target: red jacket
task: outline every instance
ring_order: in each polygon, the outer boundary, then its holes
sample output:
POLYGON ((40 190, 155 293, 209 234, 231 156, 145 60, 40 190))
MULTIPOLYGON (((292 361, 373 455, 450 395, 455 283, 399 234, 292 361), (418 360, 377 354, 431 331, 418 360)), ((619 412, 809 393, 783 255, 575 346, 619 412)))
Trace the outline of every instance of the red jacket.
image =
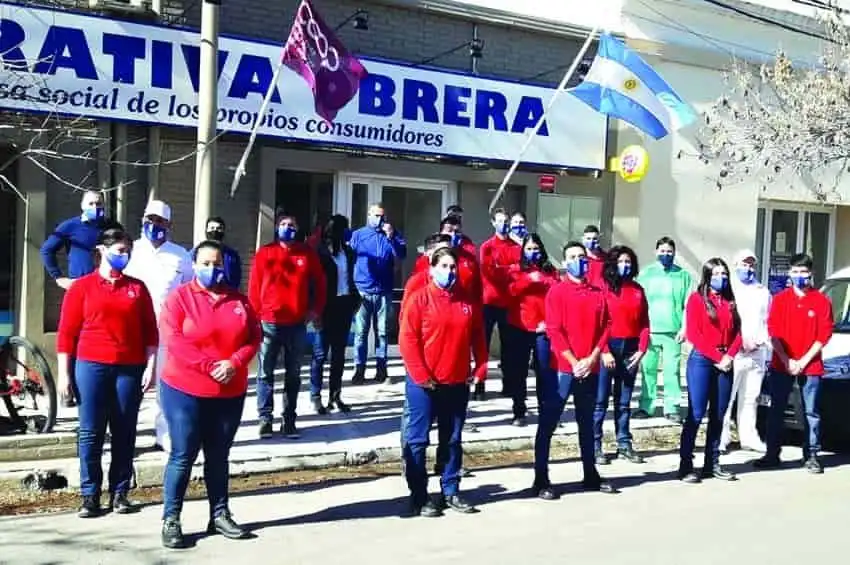
POLYGON ((248 286, 248 296, 251 305, 261 321, 282 325, 291 325, 304 323, 309 311, 318 316, 322 314, 326 299, 326 279, 317 252, 306 244, 301 242, 293 242, 286 245, 275 242, 263 246, 258 249, 253 261, 248 286))
POLYGON ((143 282, 128 276, 120 276, 112 283, 96 272, 77 278, 64 296, 61 308, 57 339, 57 352, 86 361, 106 364, 139 365, 147 364, 147 348, 155 348, 158 344, 157 322, 151 297, 143 282))
MULTIPOLYGON (((481 274, 476 256, 462 246, 454 249, 458 260, 457 266, 458 270, 457 283, 466 296, 480 300, 482 295, 481 284, 481 274)), ((417 259, 414 266, 414 274, 423 272, 427 274, 430 270, 430 259, 425 255, 420 255, 417 259)))
POLYGON ((740 326, 733 323, 733 312, 735 305, 713 292, 709 294, 709 298, 714 306, 717 316, 717 320, 711 320, 702 295, 695 291, 688 298, 685 309, 685 328, 686 338, 698 352, 716 363, 721 361, 724 354, 733 357, 740 351, 742 340, 740 332, 740 326))
POLYGON ((522 270, 517 263, 510 270, 511 281, 509 287, 509 291, 512 299, 508 309, 508 324, 528 332, 537 332, 545 322, 545 298, 550 288, 559 282, 557 271, 541 271, 537 266, 531 266, 526 270, 522 270))
POLYGON ((399 320, 401 320, 405 307, 410 298, 414 295, 416 291, 428 285, 429 283, 430 276, 428 271, 416 271, 414 268, 414 273, 409 277, 405 284, 399 309, 399 320))
POLYGON ((604 271, 604 253, 601 249, 596 252, 596 257, 593 257, 589 254, 587 254, 588 263, 587 282, 592 285, 604 289, 606 286, 603 275, 604 271))
POLYGON ((510 278, 508 267, 513 264, 518 264, 521 256, 521 246, 509 238, 502 239, 494 235, 480 245, 480 268, 483 290, 483 304, 500 308, 508 308, 511 302, 509 290, 510 278))
MULTIPOLYGON (((769 311, 767 323, 770 337, 780 341, 789 359, 801 359, 816 341, 824 345, 830 340, 833 332, 833 315, 831 302, 823 293, 814 289, 807 289, 802 296, 798 296, 793 288, 788 288, 773 296, 769 311)), ((818 353, 804 369, 802 374, 809 376, 822 376, 825 371, 823 363, 822 354, 818 353)), ((770 365, 775 371, 788 373, 788 369, 775 351, 770 365)))
POLYGON ((219 297, 215 298, 194 280, 179 287, 166 298, 161 315, 162 340, 166 349, 165 362, 161 377, 169 385, 191 396, 204 397, 230 398, 246 394, 248 383, 248 368, 260 345, 262 335, 256 315, 245 296, 235 290, 223 289, 219 297), (235 370, 235 374, 229 382, 223 384, 214 380, 210 375, 215 362, 229 359, 235 370))
MULTIPOLYGON (((546 332, 551 341, 552 357, 551 367, 568 374, 573 372, 571 364, 564 354, 569 351, 578 360, 589 357, 595 348, 599 348, 600 352, 607 351, 611 322, 608 312, 604 291, 585 282, 578 283, 565 279, 552 287, 545 299, 546 319, 546 332)), ((599 357, 590 371, 597 372, 599 368, 599 357)))
POLYGON ((432 283, 414 292, 405 305, 398 338, 400 352, 409 375, 416 384, 425 384, 430 377, 441 384, 465 384, 470 374, 470 360, 474 359, 474 376, 482 380, 486 378, 488 357, 483 327, 483 316, 480 306, 457 291, 446 291, 438 288, 432 283))
POLYGON ((620 292, 616 294, 605 286, 606 292, 606 301, 611 321, 610 339, 639 339, 638 351, 644 352, 648 349, 650 331, 648 305, 644 290, 639 284, 633 281, 624 281, 621 287, 620 292))

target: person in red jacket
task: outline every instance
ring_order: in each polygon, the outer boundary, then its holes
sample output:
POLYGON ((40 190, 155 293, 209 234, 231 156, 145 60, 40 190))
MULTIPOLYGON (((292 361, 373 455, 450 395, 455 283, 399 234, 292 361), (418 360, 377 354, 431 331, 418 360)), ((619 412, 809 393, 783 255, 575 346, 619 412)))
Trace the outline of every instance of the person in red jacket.
POLYGON ((530 233, 522 240, 522 256, 519 262, 510 269, 509 291, 512 298, 508 310, 507 319, 512 329, 509 364, 505 372, 511 384, 512 400, 513 426, 526 426, 526 404, 529 357, 533 352, 536 362, 538 402, 541 388, 540 384, 542 372, 550 371, 550 344, 545 332, 545 298, 549 290, 558 280, 558 271, 550 262, 544 245, 538 234, 530 233))
POLYGON ((534 482, 532 489, 535 495, 544 500, 555 500, 558 496, 551 485, 548 467, 552 435, 557 428, 568 398, 573 394, 581 457, 584 472, 583 489, 610 493, 616 492, 612 484, 602 479, 594 465, 593 412, 598 385, 599 364, 601 356, 610 357, 605 353, 611 326, 604 291, 587 283, 587 253, 582 243, 570 240, 563 248, 565 274, 562 280, 551 288, 545 299, 545 327, 551 343, 551 366, 558 372, 545 373, 546 379, 541 382, 541 400, 538 424, 535 440, 534 482))
POLYGON ((439 516, 446 506, 463 513, 471 513, 477 510, 459 494, 463 453, 461 444, 469 394, 470 361, 474 360, 473 379, 477 384, 485 379, 487 371, 487 355, 481 310, 478 302, 465 296, 455 284, 457 277, 457 259, 454 249, 438 249, 431 257, 431 284, 416 291, 406 304, 399 334, 399 347, 407 373, 405 392, 407 407, 407 419, 403 445, 405 474, 411 494, 412 514, 430 517, 439 516), (426 455, 433 415, 436 415, 440 444, 437 448, 447 454, 441 477, 441 495, 437 501, 429 500, 427 487, 426 455))
MULTIPOLYGON (((497 208, 492 212, 491 221, 495 232, 493 236, 481 244, 479 264, 482 276, 484 328, 487 347, 489 352, 493 329, 498 326, 500 345, 500 363, 503 369, 502 388, 501 396, 510 396, 508 385, 504 377, 504 369, 509 363, 509 326, 507 320, 507 311, 510 301, 508 286, 510 282, 509 269, 510 265, 518 263, 521 255, 521 243, 527 232, 524 215, 516 212, 511 218, 503 208, 497 208)), ((473 400, 483 400, 485 395, 483 385, 475 389, 473 400)))
POLYGON ((769 310, 767 324, 773 347, 773 352, 768 379, 771 402, 768 419, 765 456, 754 463, 755 467, 762 469, 775 468, 780 465, 781 441, 788 398, 795 382, 799 385, 805 419, 805 428, 803 450, 804 466, 810 473, 819 474, 824 470, 818 458, 820 447, 820 414, 818 408, 818 396, 825 369, 821 353, 833 334, 833 315, 831 302, 824 294, 812 286, 813 259, 805 254, 798 254, 791 258, 789 272, 791 286, 773 297, 769 310))
POLYGON ((603 283, 611 324, 608 347, 612 356, 607 364, 603 363, 600 371, 594 416, 594 435, 596 464, 605 466, 611 462, 602 450, 603 424, 613 386, 615 431, 617 444, 617 456, 635 463, 643 463, 643 458, 634 450, 630 429, 631 401, 639 365, 648 348, 649 340, 649 322, 648 303, 642 287, 633 280, 639 271, 638 261, 634 251, 626 246, 616 246, 609 250, 604 265, 603 283))
POLYGON ((180 516, 193 465, 201 449, 204 453, 204 482, 210 507, 208 533, 217 532, 231 539, 246 538, 247 532, 232 519, 228 505, 229 452, 240 424, 248 385, 248 368, 258 349, 262 336, 257 318, 246 297, 226 282, 222 244, 214 241, 204 241, 194 251, 194 279, 178 288, 167 297, 161 317, 162 339, 167 355, 161 378, 160 393, 163 412, 169 427, 172 447, 164 470, 162 544, 168 548, 185 548, 180 516))
POLYGON ((601 248, 600 239, 600 231, 598 227, 594 225, 587 225, 584 229, 582 236, 582 242, 587 250, 588 264, 588 274, 587 279, 589 283, 603 289, 606 285, 603 274, 606 257, 605 251, 601 248))
POLYGON ((426 286, 430 283, 430 258, 437 249, 451 247, 451 236, 443 233, 436 233, 427 237, 424 242, 423 252, 421 256, 417 258, 415 270, 408 278, 405 284, 399 311, 399 320, 401 319, 406 302, 417 290, 426 286), (425 265, 425 268, 419 266, 423 261, 425 265))
MULTIPOLYGON (((481 287, 481 278, 475 246, 471 242, 462 232, 462 225, 460 217, 453 215, 448 215, 440 222, 439 233, 448 236, 450 247, 456 248, 459 260, 458 267, 458 284, 471 296, 480 296, 482 292, 481 287)), ((426 273, 430 270, 429 255, 423 252, 417 259, 414 265, 413 273, 426 273)))
POLYGON ((681 432, 679 479, 687 483, 698 483, 703 478, 715 478, 728 481, 737 479, 734 474, 723 469, 720 464, 720 442, 722 430, 722 420, 730 402, 733 379, 732 362, 742 345, 740 318, 736 308, 734 295, 729 279, 729 269, 723 259, 714 257, 705 262, 702 268, 701 280, 695 292, 691 294, 686 303, 685 314, 686 339, 693 347, 687 362, 686 375, 688 402, 688 412, 681 432), (698 428, 707 413, 708 421, 705 448, 705 460, 701 476, 694 471, 693 454, 698 428))
POLYGON ((283 351, 285 366, 282 433, 291 440, 300 437, 295 425, 297 400, 301 382, 300 374, 301 358, 306 346, 306 323, 320 324, 326 298, 326 279, 317 252, 305 243, 294 240, 299 230, 295 217, 284 215, 278 220, 276 229, 277 241, 260 247, 255 255, 249 279, 248 292, 250 303, 260 319, 263 331, 263 339, 259 355, 259 376, 257 380, 257 403, 259 419, 259 435, 261 439, 272 438, 274 375, 279 353, 283 351))
POLYGON ((84 519, 101 515, 101 491, 103 479, 102 456, 107 424, 111 435, 111 453, 109 468, 110 508, 120 515, 136 510, 128 498, 132 478, 138 414, 143 392, 150 390, 155 382, 146 378, 145 368, 152 364, 158 345, 157 324, 151 297, 143 282, 122 274, 129 261, 132 243, 121 224, 107 224, 99 235, 96 244, 97 271, 78 278, 65 294, 62 302, 57 339, 59 391, 68 397, 71 393, 71 358, 75 359, 74 376, 75 395, 79 402, 78 447, 82 504, 78 515, 84 519))

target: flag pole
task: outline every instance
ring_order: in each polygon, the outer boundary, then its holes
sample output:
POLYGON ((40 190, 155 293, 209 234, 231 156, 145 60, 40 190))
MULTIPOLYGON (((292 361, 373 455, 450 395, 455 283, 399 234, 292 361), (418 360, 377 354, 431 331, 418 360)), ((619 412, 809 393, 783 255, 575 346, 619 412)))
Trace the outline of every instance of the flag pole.
POLYGON ((489 207, 490 214, 502 196, 513 175, 516 171, 523 157, 531 145, 545 121, 546 116, 549 112, 560 95, 565 89, 567 84, 577 69, 589 48, 593 39, 599 31, 599 26, 594 26, 591 30, 586 40, 551 97, 543 113, 526 139, 518 155, 507 172, 504 178, 492 200, 489 207))
POLYGON ((237 166, 233 179, 230 192, 230 198, 234 197, 240 181, 242 177, 246 174, 247 161, 249 157, 265 114, 269 106, 274 92, 277 87, 278 81, 283 68, 284 68, 283 57, 281 59, 276 69, 257 115, 257 118, 252 128, 247 146, 237 166))

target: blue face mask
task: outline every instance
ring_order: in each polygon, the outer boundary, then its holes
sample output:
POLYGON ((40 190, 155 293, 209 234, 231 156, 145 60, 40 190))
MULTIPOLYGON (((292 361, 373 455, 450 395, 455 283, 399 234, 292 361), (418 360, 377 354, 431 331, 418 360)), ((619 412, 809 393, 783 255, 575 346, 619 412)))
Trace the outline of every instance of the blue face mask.
POLYGON ((620 277, 627 277, 631 274, 632 270, 631 264, 626 264, 622 263, 618 265, 618 273, 620 277))
POLYGON ((369 216, 367 219, 367 225, 371 228, 376 230, 380 230, 384 223, 384 216, 369 216))
POLYGON ((573 277, 581 279, 586 275, 588 266, 588 261, 586 257, 581 257, 566 263, 566 272, 573 277))
POLYGON ((293 226, 289 225, 285 225, 283 226, 279 226, 277 232, 279 241, 288 242, 292 241, 295 237, 297 230, 293 226))
POLYGON ((673 265, 675 256, 672 254, 658 254, 657 256, 658 260, 664 268, 669 268, 673 265))
POLYGON ((442 289, 448 289, 453 286, 456 280, 456 272, 439 269, 431 269, 431 278, 438 287, 442 289))
POLYGON ((738 278, 742 283, 747 285, 751 284, 755 282, 755 271, 751 268, 737 268, 736 273, 738 278))
POLYGON ((345 228, 343 236, 343 241, 348 244, 351 240, 352 236, 352 230, 349 228, 345 228))
POLYGON ((210 266, 200 266, 195 268, 195 272, 196 278, 200 286, 207 289, 224 282, 224 270, 216 266, 212 265, 210 266))
POLYGON ((92 207, 84 210, 84 216, 86 221, 93 222, 98 222, 104 218, 105 212, 104 208, 100 207, 92 207))
POLYGON ((452 247, 458 247, 461 245, 463 238, 461 233, 459 232, 455 232, 451 234, 451 241, 450 243, 452 247))
POLYGON ((538 263, 541 258, 541 252, 538 250, 533 250, 531 251, 524 251, 524 256, 527 262, 532 263, 538 263))
POLYGON ((586 238, 583 242, 586 248, 591 251, 596 251, 599 247, 599 243, 598 239, 592 238, 586 238))
POLYGON ((146 222, 143 226, 143 234, 150 242, 158 242, 166 240, 167 229, 159 225, 154 224, 150 222, 146 222))
POLYGON ((791 276, 790 278, 792 285, 798 289, 804 289, 809 285, 811 277, 808 275, 799 275, 797 276, 791 276))
POLYGON ((494 222, 494 229, 496 234, 503 235, 507 235, 510 230, 510 225, 506 222, 494 222))
POLYGON ((728 277, 724 276, 712 276, 709 283, 712 290, 719 292, 723 291, 728 285, 728 277))
POLYGON ((515 225, 510 227, 510 230, 513 235, 519 238, 524 238, 528 233, 527 227, 524 225, 515 225))
POLYGON ((106 257, 107 262, 111 268, 118 272, 122 272, 125 269, 129 262, 130 256, 126 253, 117 253, 107 252, 106 257))

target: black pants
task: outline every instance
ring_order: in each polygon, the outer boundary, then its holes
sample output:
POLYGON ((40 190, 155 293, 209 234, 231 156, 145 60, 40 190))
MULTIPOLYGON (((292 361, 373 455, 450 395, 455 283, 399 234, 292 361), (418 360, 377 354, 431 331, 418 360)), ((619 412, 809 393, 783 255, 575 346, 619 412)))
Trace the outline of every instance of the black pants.
POLYGON ((349 295, 335 297, 326 304, 323 316, 321 329, 317 332, 314 339, 311 366, 311 397, 318 399, 321 395, 324 365, 330 353, 329 395, 331 399, 337 398, 340 394, 345 361, 345 352, 349 337, 354 310, 355 297, 349 295))

